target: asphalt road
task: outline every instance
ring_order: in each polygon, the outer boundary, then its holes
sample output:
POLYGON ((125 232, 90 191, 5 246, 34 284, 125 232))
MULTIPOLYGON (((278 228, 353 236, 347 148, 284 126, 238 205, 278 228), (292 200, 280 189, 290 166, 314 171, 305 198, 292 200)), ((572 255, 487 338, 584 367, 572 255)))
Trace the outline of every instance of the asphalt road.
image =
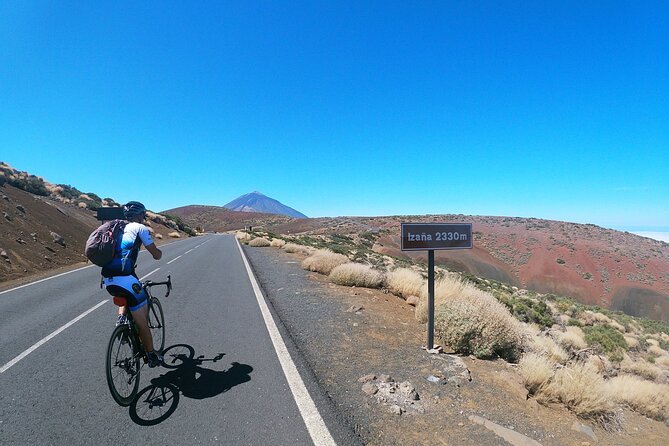
MULTIPOLYGON (((114 444, 120 443, 274 445, 325 444, 329 437, 339 444, 347 444, 350 432, 328 413, 327 402, 296 357, 297 367, 275 350, 277 340, 270 338, 284 332, 279 321, 277 331, 265 325, 269 312, 262 313, 262 296, 259 300, 237 243, 231 235, 209 235, 175 242, 162 247, 163 259, 155 262, 146 251, 140 254, 137 272, 139 277, 159 281, 171 274, 174 287, 171 296, 162 299, 166 322, 166 353, 177 351, 191 353, 193 358, 178 366, 142 369, 139 397, 129 408, 119 407, 111 397, 105 380, 104 363, 105 350, 116 319, 116 309, 105 290, 100 289, 99 268, 92 266, 0 294, 0 443, 4 445, 27 444, 114 444), (150 405, 148 397, 165 390, 165 403, 161 406, 150 405), (312 411, 309 401, 316 401, 312 411)), ((287 339, 287 351, 297 355, 287 339)))

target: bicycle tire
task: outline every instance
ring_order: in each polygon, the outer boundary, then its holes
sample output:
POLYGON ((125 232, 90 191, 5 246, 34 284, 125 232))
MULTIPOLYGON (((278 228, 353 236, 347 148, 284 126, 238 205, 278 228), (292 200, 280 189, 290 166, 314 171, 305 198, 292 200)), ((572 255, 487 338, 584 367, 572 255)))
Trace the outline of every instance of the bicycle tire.
POLYGON ((140 379, 140 359, 138 354, 136 354, 138 345, 135 337, 131 335, 128 325, 119 325, 113 331, 108 345, 106 359, 106 377, 110 392, 114 400, 121 406, 126 407, 130 405, 137 394, 140 379))
POLYGON ((162 353, 165 343, 165 334, 164 315, 161 303, 156 297, 151 298, 150 306, 148 310, 148 325, 152 335, 155 350, 156 350, 162 353))

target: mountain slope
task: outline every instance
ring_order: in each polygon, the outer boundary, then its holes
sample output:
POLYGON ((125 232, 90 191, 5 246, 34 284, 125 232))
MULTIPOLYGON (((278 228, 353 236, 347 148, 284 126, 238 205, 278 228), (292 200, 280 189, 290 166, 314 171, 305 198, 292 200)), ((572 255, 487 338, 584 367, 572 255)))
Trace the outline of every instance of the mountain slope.
MULTIPOLYGON (((0 288, 11 281, 86 261, 83 251, 85 243, 91 231, 100 224, 92 208, 100 206, 112 206, 117 204, 112 198, 102 199, 94 193, 84 193, 69 185, 52 184, 41 178, 16 169, 0 161, 0 288)), ((177 223, 157 214, 149 213, 147 223, 156 243, 160 244, 172 235, 184 236, 183 232, 179 231, 177 223)))
POLYGON ((239 212, 216 206, 194 205, 190 205, 162 211, 162 213, 172 216, 178 217, 188 224, 192 227, 199 227, 205 232, 221 232, 240 229, 251 226, 255 227, 285 223, 289 222, 293 218, 282 215, 254 212, 239 212))
POLYGON ((469 250, 437 251, 434 256, 437 263, 450 269, 540 292, 568 296, 587 304, 596 304, 610 309, 669 322, 669 244, 632 234, 590 225, 535 219, 454 215, 425 216, 334 218, 295 220, 268 229, 278 234, 304 235, 331 243, 333 233, 356 240, 363 233, 373 242, 373 251, 399 259, 427 260, 426 252, 400 251, 400 226, 402 222, 473 222, 474 248, 469 250))
POLYGON ((256 191, 241 196, 225 205, 224 207, 233 211, 246 212, 255 212, 273 214, 283 215, 296 218, 307 218, 307 216, 298 211, 283 204, 276 200, 256 191))

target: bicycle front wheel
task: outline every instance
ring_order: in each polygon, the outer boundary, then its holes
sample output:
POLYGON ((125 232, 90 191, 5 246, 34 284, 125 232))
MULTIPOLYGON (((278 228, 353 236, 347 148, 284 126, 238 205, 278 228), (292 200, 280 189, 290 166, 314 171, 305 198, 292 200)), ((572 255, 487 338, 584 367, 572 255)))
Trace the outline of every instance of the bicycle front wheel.
POLYGON ((131 335, 128 325, 120 325, 115 328, 113 332, 107 348, 106 365, 106 376, 108 385, 113 398, 120 406, 129 406, 138 392, 140 373, 140 362, 139 355, 135 355, 135 340, 131 335))
POLYGON ((159 300, 155 297, 151 299, 148 311, 148 325, 153 339, 154 347, 156 350, 162 353, 165 343, 165 335, 164 316, 162 306, 159 300))

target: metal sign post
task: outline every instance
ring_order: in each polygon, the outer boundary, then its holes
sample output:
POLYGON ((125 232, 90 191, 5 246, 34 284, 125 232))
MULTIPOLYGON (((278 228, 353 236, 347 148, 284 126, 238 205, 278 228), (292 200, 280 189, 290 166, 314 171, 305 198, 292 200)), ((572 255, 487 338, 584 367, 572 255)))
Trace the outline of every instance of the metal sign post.
POLYGON ((435 285, 435 270, 434 250, 473 249, 472 232, 472 223, 401 223, 401 251, 428 250, 428 323, 427 346, 428 352, 434 348, 435 285))

